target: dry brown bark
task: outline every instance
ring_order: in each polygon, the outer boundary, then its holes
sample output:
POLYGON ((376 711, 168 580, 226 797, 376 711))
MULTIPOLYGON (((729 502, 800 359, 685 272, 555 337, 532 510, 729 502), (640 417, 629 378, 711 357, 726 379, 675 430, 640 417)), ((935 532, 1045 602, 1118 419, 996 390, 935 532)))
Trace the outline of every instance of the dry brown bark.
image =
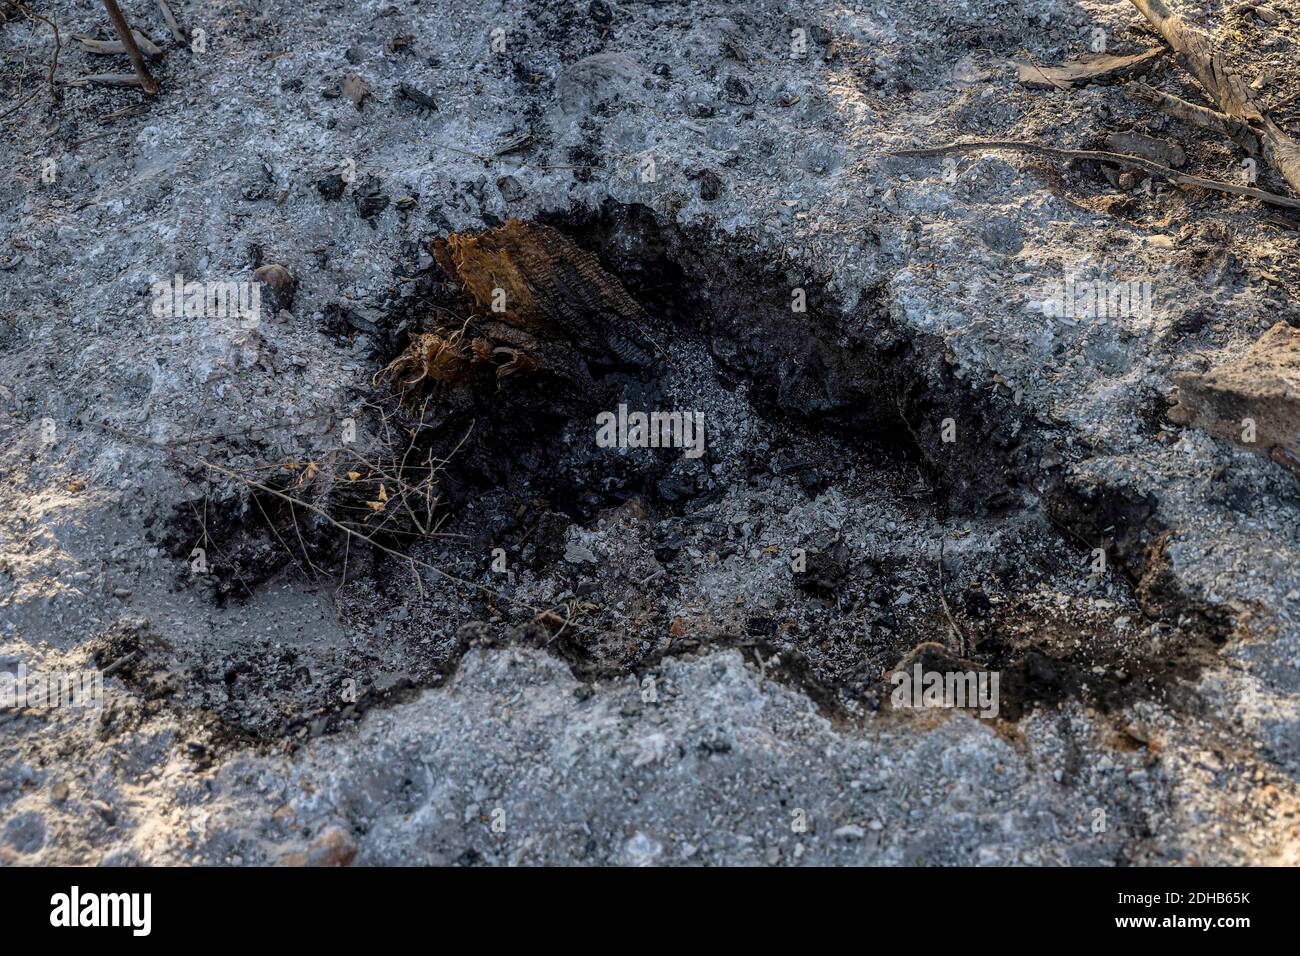
POLYGON ((175 40, 180 43, 187 43, 187 38, 185 33, 178 23, 174 14, 166 0, 158 0, 158 5, 163 15, 167 25, 175 40))
POLYGON ((434 256, 445 273, 462 285, 489 316, 499 293, 503 297, 503 317, 518 327, 534 332, 557 331, 575 340, 604 342, 622 360, 633 365, 648 365, 652 360, 647 347, 636 343, 646 314, 616 279, 603 270, 595 256, 581 248, 555 229, 536 223, 509 220, 505 225, 479 233, 454 234, 434 242, 434 256))
POLYGON ((1066 63, 1060 66, 1040 66, 1034 63, 1018 63, 1018 82, 1030 87, 1053 87, 1066 90, 1073 84, 1127 78, 1147 71, 1162 53, 1161 49, 1153 49, 1140 54, 1128 56, 1099 55, 1066 63))

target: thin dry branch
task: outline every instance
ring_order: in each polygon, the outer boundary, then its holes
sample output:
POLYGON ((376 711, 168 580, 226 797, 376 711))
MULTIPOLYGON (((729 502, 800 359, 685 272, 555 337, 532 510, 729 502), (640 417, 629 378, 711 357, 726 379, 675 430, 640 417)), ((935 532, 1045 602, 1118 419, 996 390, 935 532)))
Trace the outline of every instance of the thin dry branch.
POLYGON ((166 0, 157 0, 160 9, 167 25, 175 40, 181 43, 187 42, 187 38, 185 33, 178 23, 174 14, 166 0))
POLYGON ((138 87, 142 86, 141 78, 136 74, 92 74, 79 77, 68 84, 77 86, 94 85, 113 87, 138 87))
POLYGON ((1232 140, 1252 155, 1258 155, 1260 148, 1259 141, 1246 122, 1215 110, 1195 104, 1153 88, 1138 80, 1125 85, 1125 92, 1133 98, 1149 104, 1186 123, 1217 132, 1232 140))
MULTIPOLYGON (((120 40, 115 41, 103 40, 83 35, 75 35, 74 39, 78 40, 90 53, 98 55, 109 55, 122 54, 127 52, 120 40)), ((144 55, 154 60, 160 60, 163 56, 163 51, 147 36, 137 29, 132 29, 132 34, 144 55)))
POLYGON ((147 95, 155 95, 160 92, 160 86, 149 73, 143 57, 127 22, 115 0, 103 0, 103 4, 138 77, 140 85, 147 95))
POLYGON ((48 74, 48 82, 53 98, 57 101, 59 97, 59 93, 56 83, 56 73, 61 46, 60 32, 56 23, 48 17, 34 11, 24 3, 19 2, 17 6, 24 14, 34 21, 39 20, 49 25, 53 33, 55 45, 48 74))
POLYGON ((38 94, 34 92, 16 103, 6 111, 0 113, 0 120, 19 110, 34 98, 38 94))
POLYGON ((1043 155, 1066 160, 1092 160, 1118 164, 1140 169, 1179 185, 1186 185, 1253 198, 1274 205, 1300 209, 1300 200, 1253 188, 1182 173, 1141 157, 1105 151, 1067 149, 1014 140, 986 140, 894 151, 888 154, 892 156, 936 156, 964 153, 982 149, 1004 149, 1043 155))

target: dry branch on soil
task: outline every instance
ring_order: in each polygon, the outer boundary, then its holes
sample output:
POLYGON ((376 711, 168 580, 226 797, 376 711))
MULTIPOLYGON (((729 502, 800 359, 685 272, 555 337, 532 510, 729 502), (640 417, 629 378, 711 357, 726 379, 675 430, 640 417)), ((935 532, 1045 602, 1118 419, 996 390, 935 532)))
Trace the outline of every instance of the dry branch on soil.
POLYGON ((1070 160, 1092 160, 1119 164, 1146 171, 1180 185, 1187 185, 1254 198, 1270 204, 1291 208, 1300 208, 1300 200, 1253 188, 1182 173, 1141 157, 1099 150, 1072 150, 1013 140, 983 140, 937 146, 893 151, 890 156, 940 156, 986 149, 1004 149, 1037 154, 1070 160))
MULTIPOLYGON (((1247 83, 1231 69, 1227 59, 1213 50, 1207 38, 1183 22, 1160 0, 1131 0, 1135 6, 1160 33, 1183 68, 1192 75, 1217 106, 1217 110, 1189 102, 1135 81, 1128 84, 1125 92, 1185 122, 1223 134, 1253 156, 1261 154, 1279 172, 1295 194, 1300 197, 1300 144, 1285 134, 1255 100, 1247 83)), ((890 156, 937 156, 983 149, 1007 149, 1071 160, 1096 160, 1136 168, 1174 183, 1249 197, 1277 206, 1300 208, 1298 199, 1255 188, 1186 174, 1138 156, 1107 151, 1067 149, 1021 141, 987 140, 895 151, 890 156)), ((1020 82, 1068 89, 1070 82, 1123 74, 1149 63, 1154 50, 1132 57, 1095 58, 1057 68, 1020 64, 1020 82)))
POLYGON ((103 4, 139 79, 139 84, 150 96, 160 92, 160 87, 148 71, 142 54, 131 29, 115 0, 103 0, 103 4))
POLYGON ((162 13, 169 30, 176 41, 183 44, 187 41, 187 37, 183 29, 180 27, 174 14, 166 0, 158 0, 158 5, 162 13))
POLYGON ((1194 77, 1222 114, 1245 125, 1258 140, 1266 161, 1278 171, 1296 195, 1300 196, 1300 144, 1285 134, 1268 116, 1254 97, 1246 81, 1232 69, 1227 58, 1213 50, 1208 39, 1173 13, 1162 0, 1132 0, 1134 5, 1158 31, 1170 47, 1181 66, 1194 77))
MULTIPOLYGON (((78 40, 87 51, 95 55, 119 55, 127 52, 125 46, 120 41, 112 41, 102 40, 84 35, 74 35, 74 39, 78 40)), ((132 29, 132 34, 143 53, 151 59, 157 60, 162 58, 164 52, 150 38, 137 29, 132 29)))
POLYGON ((1183 122, 1219 133, 1232 140, 1253 156, 1259 154, 1259 142, 1247 124, 1226 114, 1201 106, 1135 81, 1125 86, 1125 92, 1133 98, 1154 106, 1183 122))
POLYGON ((131 87, 138 87, 142 85, 139 75, 120 73, 118 74, 92 74, 79 77, 69 85, 74 85, 78 86, 91 85, 126 88, 131 87))

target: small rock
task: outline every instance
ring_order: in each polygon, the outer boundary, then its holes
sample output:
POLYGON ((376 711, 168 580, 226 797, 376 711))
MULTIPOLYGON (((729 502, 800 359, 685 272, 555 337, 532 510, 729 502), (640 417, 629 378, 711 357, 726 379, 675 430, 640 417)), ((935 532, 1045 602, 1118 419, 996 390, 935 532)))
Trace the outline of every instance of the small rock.
POLYGON ((271 263, 261 266, 253 271, 253 279, 263 285, 267 291, 270 311, 277 314, 280 310, 291 308, 296 288, 296 281, 283 265, 271 263))
POLYGON ((1113 132, 1107 138, 1106 144, 1109 151, 1139 156, 1169 167, 1180 168, 1186 164, 1186 154, 1180 146, 1138 133, 1130 132, 1113 132))
POLYGON ((701 199, 705 201, 712 201, 717 199, 721 192, 722 183, 717 174, 712 169, 706 169, 699 175, 699 191, 701 199))
POLYGON ((1221 363, 1204 373, 1184 372, 1172 376, 1177 389, 1177 403, 1167 415, 1175 423, 1196 427, 1261 454, 1268 454, 1276 461, 1300 474, 1300 330, 1279 321, 1238 357, 1221 363))
POLYGON ((415 38, 413 34, 406 33, 396 35, 386 42, 385 48, 388 53, 393 54, 408 51, 413 45, 415 38))
POLYGON ((585 545, 575 540, 571 540, 566 545, 564 556, 565 560, 571 563, 579 563, 583 562, 592 563, 596 563, 598 559, 591 549, 585 545))
POLYGON ((733 74, 728 76, 724 83, 724 92, 730 102, 742 105, 752 105, 756 100, 750 83, 733 74))
POLYGON ((795 573, 794 577, 796 586, 805 591, 821 597, 830 597, 834 595, 847 574, 846 559, 846 550, 838 546, 833 552, 819 551, 811 551, 806 554, 805 571, 795 573))
POLYGON ((203 744, 196 742, 187 742, 186 751, 192 762, 192 770, 197 773, 207 770, 212 767, 214 758, 212 752, 203 744))
POLYGON ((316 188, 323 198, 331 201, 338 200, 344 191, 346 182, 340 173, 331 173, 316 181, 316 188))
POLYGON ((429 110, 438 111, 438 105, 434 97, 406 83, 401 83, 398 88, 399 96, 429 110))
POLYGON ((1134 170, 1127 169, 1115 178, 1115 185, 1127 193, 1131 193, 1132 190, 1138 189, 1138 184, 1146 178, 1143 173, 1135 173, 1134 170))
POLYGON ((652 865, 663 852, 663 847, 661 843, 642 832, 638 832, 627 841, 624 847, 625 863, 630 866, 641 867, 652 865))
POLYGON ((359 215, 364 219, 373 220, 389 205, 390 200, 382 191, 380 181, 374 175, 370 175, 354 192, 354 202, 359 215))
POLYGON ((496 185, 506 203, 516 202, 524 198, 526 193, 518 179, 510 174, 497 178, 496 185))

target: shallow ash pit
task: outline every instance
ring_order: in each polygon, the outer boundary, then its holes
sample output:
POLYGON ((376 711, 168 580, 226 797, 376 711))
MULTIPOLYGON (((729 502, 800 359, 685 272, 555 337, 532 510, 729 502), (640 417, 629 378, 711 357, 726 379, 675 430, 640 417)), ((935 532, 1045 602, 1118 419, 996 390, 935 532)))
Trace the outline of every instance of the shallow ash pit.
MULTIPOLYGON (((311 714, 261 719, 256 681, 226 679, 230 718, 276 733, 328 728, 397 690, 444 680, 471 640, 543 644, 592 680, 632 672, 649 675, 662 657, 720 645, 745 647, 763 672, 796 682, 830 710, 843 716, 888 705, 887 672, 921 655, 954 668, 1001 672, 1001 717, 1013 719, 1039 703, 1080 696, 1106 709, 1136 696, 1166 695, 1214 653, 1207 628, 1170 615, 1134 587, 1149 555, 1150 515, 1134 514, 1094 527, 1104 513, 1039 462, 1058 459, 1048 435, 1006 395, 977 391, 955 379, 938 344, 901 334, 877 298, 847 312, 821 287, 759 258, 752 243, 706 244, 638 207, 610 208, 434 240, 435 261, 392 314, 373 398, 358 411, 356 442, 322 474, 317 506, 347 522, 386 493, 376 520, 358 524, 384 551, 298 511, 296 519, 316 567, 347 578, 332 600, 351 647, 327 657, 307 649, 311 714), (622 409, 703 422, 703 447, 602 447, 600 425, 622 409), (1126 537, 1113 565, 1098 575, 1087 543, 1126 537), (348 679, 362 689, 363 701, 340 703, 332 690, 348 679), (799 288, 807 311, 791 307, 799 288), (357 469, 357 459, 389 468, 357 469)), ((260 517, 245 505, 225 547, 234 554, 254 541, 265 557, 289 531, 284 501, 263 501, 260 517)), ((301 555, 281 546, 280 575, 300 573, 301 555)), ((265 582, 268 568, 260 563, 249 575, 265 582)))

